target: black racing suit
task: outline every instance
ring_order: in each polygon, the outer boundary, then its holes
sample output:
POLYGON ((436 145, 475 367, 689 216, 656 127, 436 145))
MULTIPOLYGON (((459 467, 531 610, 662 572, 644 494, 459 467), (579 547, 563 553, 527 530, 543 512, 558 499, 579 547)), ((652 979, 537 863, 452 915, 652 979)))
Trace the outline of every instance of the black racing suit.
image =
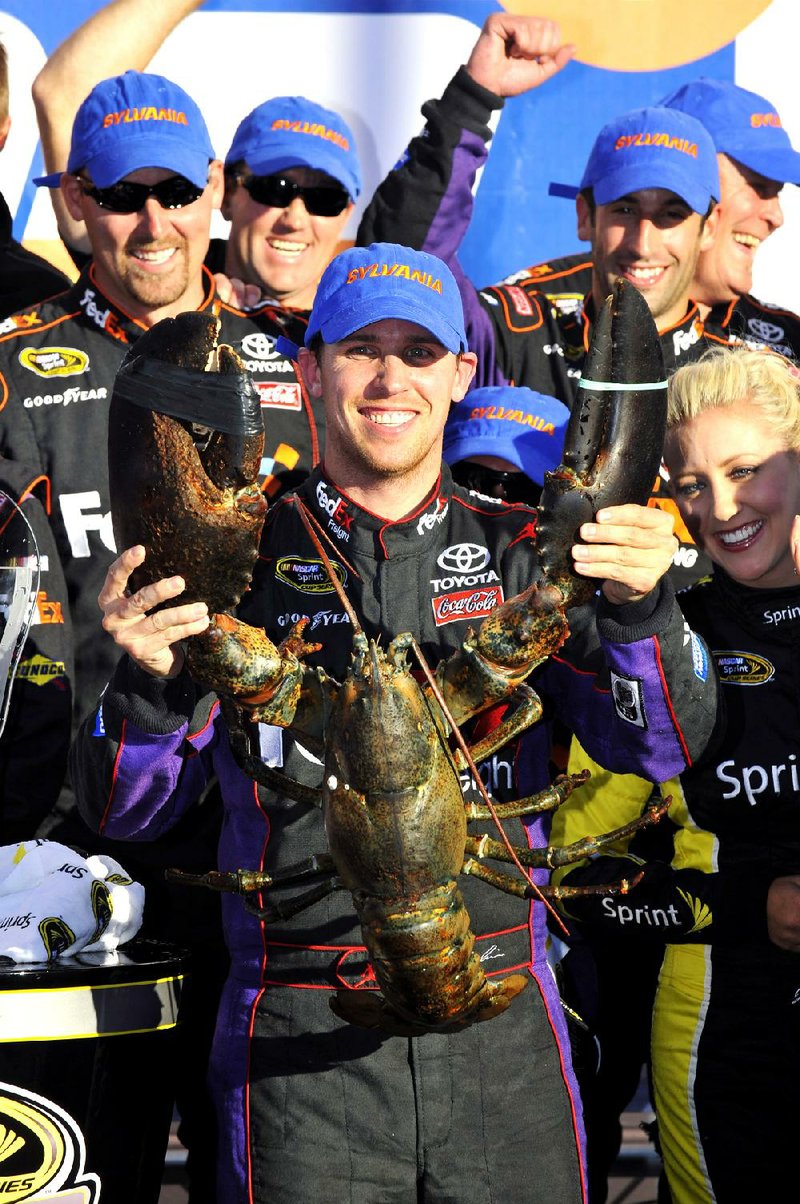
MULTIPOLYGON (((709 310, 704 322, 706 338, 710 344, 738 345, 742 344, 752 348, 769 348, 794 361, 800 360, 800 316, 781 307, 764 303, 749 293, 736 299, 718 303, 709 310)), ((592 287, 592 253, 588 251, 551 259, 525 269, 513 277, 516 283, 525 283, 544 293, 555 310, 572 311, 592 287)))
MULTIPOLYGON (((667 946, 654 1013, 652 1056, 656 1107, 669 1184, 676 1204, 784 1198, 794 1173, 800 1043, 800 958, 771 944, 767 930, 767 892, 774 878, 800 872, 800 772, 798 768, 800 587, 771 590, 740 587, 716 567, 712 578, 680 596, 689 624, 710 646, 721 677, 727 722, 722 739, 698 764, 662 786, 662 794, 673 796, 669 816, 675 831, 673 864, 633 862, 623 846, 558 874, 571 885, 610 881, 640 868, 643 880, 626 898, 589 899, 565 905, 595 939, 626 938, 634 960, 642 942, 667 946)), ((624 791, 605 790, 576 808, 568 804, 553 821, 559 843, 616 826, 631 818, 624 791)))
MULTIPOLYGON (((398 1039, 339 1023, 327 1007, 331 990, 375 988, 350 898, 338 891, 287 921, 265 927, 232 896, 222 900, 232 968, 223 998, 213 1063, 222 1134, 221 1175, 226 1203, 297 1201, 479 1201, 524 1199, 552 1203, 585 1199, 576 1128, 578 1109, 555 986, 545 959, 543 912, 467 877, 462 888, 483 964, 491 975, 523 970, 532 977, 527 990, 502 1016, 455 1034, 398 1039)), ((219 867, 280 869, 327 848, 320 810, 253 786, 234 763, 216 700, 183 673, 171 682, 149 678, 123 657, 98 711, 85 725, 74 748, 73 772, 86 821, 118 837, 152 840, 195 803, 211 773, 219 774, 226 808, 219 867)), ((334 545, 333 564, 369 637, 414 632, 431 664, 448 655, 495 604, 518 593, 530 580, 534 511, 490 502, 455 487, 445 466, 433 492, 407 520, 389 523, 358 507, 318 468, 298 491, 334 545)), ((572 638, 531 678, 551 715, 567 712, 593 752, 617 768, 664 775, 667 765, 679 771, 701 753, 716 713, 716 684, 665 583, 641 604, 623 609, 587 606, 571 613, 572 638), (617 714, 608 685, 607 660, 635 692, 649 722, 633 725, 617 714)), ((307 659, 340 680, 347 670, 352 638, 350 624, 291 501, 285 497, 270 511, 252 590, 240 610, 279 640, 302 615, 310 619, 305 635, 324 647, 307 659)), ((299 738, 261 725, 251 747, 295 778, 318 786, 323 768, 299 738)), ((507 822, 514 843, 546 844, 547 820, 507 822)), ((538 787, 547 785, 547 726, 542 724, 538 787)), ((388 741, 403 739, 389 727, 388 741)))

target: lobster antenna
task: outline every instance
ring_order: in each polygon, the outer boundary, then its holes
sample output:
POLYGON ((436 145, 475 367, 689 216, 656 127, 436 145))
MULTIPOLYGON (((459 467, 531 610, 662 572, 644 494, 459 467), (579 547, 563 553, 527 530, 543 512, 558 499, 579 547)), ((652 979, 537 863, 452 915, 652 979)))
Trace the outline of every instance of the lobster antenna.
POLYGON ((518 858, 499 820, 490 797, 484 785, 464 738, 449 709, 434 677, 415 638, 412 636, 411 643, 430 688, 452 731, 459 748, 464 756, 483 799, 487 806, 501 838, 512 860, 546 908, 557 922, 565 935, 569 935, 569 931, 561 917, 527 873, 518 858))
MULTIPOLYGON (((312 517, 304 503, 294 494, 293 501, 298 510, 302 522, 316 550, 320 556, 329 578, 330 582, 350 620, 354 633, 362 631, 361 624, 355 610, 346 595, 329 557, 312 525, 312 517)), ((356 577, 360 579, 360 575, 341 557, 347 568, 356 577)))

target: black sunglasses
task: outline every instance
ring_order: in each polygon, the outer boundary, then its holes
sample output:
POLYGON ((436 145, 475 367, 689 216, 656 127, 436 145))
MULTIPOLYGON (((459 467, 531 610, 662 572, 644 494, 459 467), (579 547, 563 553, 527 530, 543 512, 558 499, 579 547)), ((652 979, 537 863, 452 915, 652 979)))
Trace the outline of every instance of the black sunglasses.
POLYGON ((320 216, 336 216, 342 213, 351 201, 346 190, 340 186, 314 185, 308 186, 300 185, 285 176, 277 174, 261 176, 237 176, 237 179, 257 203, 268 207, 287 208, 298 195, 302 200, 309 214, 320 216))
POLYGON ((525 503, 529 505, 537 505, 541 492, 541 487, 522 472, 496 470, 468 460, 463 460, 451 465, 451 471, 454 481, 466 488, 492 498, 496 498, 511 503, 525 503))
POLYGON ((108 211, 120 214, 131 214, 142 209, 149 197, 154 196, 162 208, 172 210, 190 205, 199 198, 204 190, 180 175, 174 175, 152 185, 122 180, 106 188, 98 188, 82 177, 77 177, 85 195, 91 198, 102 208, 108 211))

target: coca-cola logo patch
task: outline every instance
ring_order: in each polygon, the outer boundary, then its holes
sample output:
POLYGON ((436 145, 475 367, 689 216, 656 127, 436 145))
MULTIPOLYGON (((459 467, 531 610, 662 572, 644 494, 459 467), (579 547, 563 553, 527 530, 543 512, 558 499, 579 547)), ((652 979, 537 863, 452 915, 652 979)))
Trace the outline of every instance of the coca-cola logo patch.
POLYGON ((299 383, 274 383, 259 381, 255 382, 260 401, 262 407, 299 411, 302 409, 302 401, 299 383))
POLYGON ((498 605, 504 601, 502 586, 498 584, 483 588, 468 589, 442 595, 431 600, 436 627, 460 620, 473 620, 485 617, 498 605))

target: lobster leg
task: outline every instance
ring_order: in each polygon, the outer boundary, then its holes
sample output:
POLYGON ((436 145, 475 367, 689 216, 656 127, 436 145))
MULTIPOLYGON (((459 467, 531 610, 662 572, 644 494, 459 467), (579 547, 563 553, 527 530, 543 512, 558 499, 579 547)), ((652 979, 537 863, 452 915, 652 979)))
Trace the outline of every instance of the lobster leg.
POLYGON ((166 872, 167 879, 182 885, 198 886, 222 892, 244 895, 245 909, 265 922, 283 921, 294 916, 343 887, 330 854, 319 854, 269 875, 265 872, 244 870, 232 871, 210 871, 204 874, 195 874, 170 868, 166 872), (249 896, 277 886, 289 886, 321 876, 327 876, 317 885, 285 904, 274 900, 261 908, 249 896))
MULTIPOLYGON (((479 762, 491 756, 511 740, 515 738, 540 719, 542 712, 542 704, 535 691, 522 683, 509 700, 510 705, 517 704, 510 714, 506 714, 498 725, 484 737, 470 746, 470 754, 475 762, 479 762)), ((460 768, 464 767, 462 754, 458 750, 455 755, 456 764, 460 768)))
MULTIPOLYGON (((555 868, 581 860, 618 841, 626 839, 638 831, 660 820, 669 808, 671 797, 654 806, 649 807, 643 815, 625 825, 607 833, 582 839, 566 846, 535 849, 524 847, 514 847, 514 854, 523 865, 535 868, 555 868)), ((485 835, 478 837, 468 836, 465 845, 465 852, 474 856, 509 862, 514 860, 505 845, 485 835)))
POLYGON ((569 797, 574 790, 586 782, 591 775, 587 769, 575 774, 561 776, 549 787, 535 795, 502 803, 494 803, 491 811, 485 804, 469 803, 465 806, 467 819, 484 819, 489 818, 504 819, 525 816, 555 810, 569 797))
POLYGON ((464 864, 462 872, 477 878, 506 893, 529 899, 536 899, 542 897, 560 899, 586 895, 600 895, 626 894, 640 881, 641 873, 636 875, 631 879, 624 879, 614 884, 579 887, 544 886, 534 887, 523 880, 496 870, 467 858, 464 864))

